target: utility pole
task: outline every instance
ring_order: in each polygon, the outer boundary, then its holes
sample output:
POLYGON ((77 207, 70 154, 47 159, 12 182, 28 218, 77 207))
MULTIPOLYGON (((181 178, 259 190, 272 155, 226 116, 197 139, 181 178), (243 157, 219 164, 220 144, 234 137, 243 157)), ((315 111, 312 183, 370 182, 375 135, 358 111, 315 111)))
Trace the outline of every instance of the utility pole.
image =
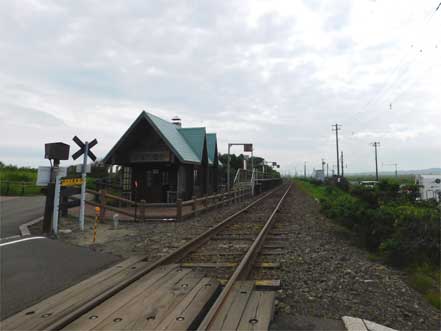
POLYGON ((324 167, 326 163, 324 159, 325 158, 320 159, 322 160, 322 170, 324 174, 324 167))
POLYGON ((398 168, 397 170, 398 166, 398 163, 393 163, 389 164, 384 164, 382 165, 390 166, 394 166, 395 168, 395 177, 398 177, 398 168))
POLYGON ((330 164, 326 163, 326 177, 329 177, 329 165, 330 164))
POLYGON ((381 146, 380 145, 380 142, 374 142, 370 144, 372 145, 370 146, 374 146, 375 152, 375 160, 376 174, 376 178, 377 182, 379 180, 378 171, 378 162, 377 151, 377 147, 381 146))
POLYGON ((344 164, 343 151, 341 151, 341 174, 343 178, 344 175, 344 164))
POLYGON ((304 163, 304 176, 306 179, 307 174, 306 167, 306 160, 304 163))
POLYGON ((332 126, 332 131, 335 131, 336 135, 336 146, 337 164, 337 176, 340 176, 340 169, 339 154, 339 150, 338 135, 338 131, 341 130, 341 125, 337 124, 333 125, 332 126))

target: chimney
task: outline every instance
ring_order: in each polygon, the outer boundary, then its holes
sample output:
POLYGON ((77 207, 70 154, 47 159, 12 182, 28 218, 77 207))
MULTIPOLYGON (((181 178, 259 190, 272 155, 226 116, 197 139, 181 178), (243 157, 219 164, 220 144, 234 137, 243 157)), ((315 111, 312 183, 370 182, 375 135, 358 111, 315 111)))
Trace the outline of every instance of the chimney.
POLYGON ((181 119, 177 116, 176 116, 172 118, 172 123, 178 127, 182 127, 181 119))

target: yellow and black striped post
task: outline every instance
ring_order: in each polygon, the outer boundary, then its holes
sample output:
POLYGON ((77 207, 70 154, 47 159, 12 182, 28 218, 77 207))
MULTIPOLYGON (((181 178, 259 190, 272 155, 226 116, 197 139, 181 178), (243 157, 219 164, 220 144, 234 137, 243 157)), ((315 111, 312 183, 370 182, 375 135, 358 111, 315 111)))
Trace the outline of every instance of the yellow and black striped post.
POLYGON ((95 219, 94 228, 93 239, 93 243, 95 243, 96 239, 97 224, 99 223, 100 207, 95 207, 95 214, 96 212, 95 219))

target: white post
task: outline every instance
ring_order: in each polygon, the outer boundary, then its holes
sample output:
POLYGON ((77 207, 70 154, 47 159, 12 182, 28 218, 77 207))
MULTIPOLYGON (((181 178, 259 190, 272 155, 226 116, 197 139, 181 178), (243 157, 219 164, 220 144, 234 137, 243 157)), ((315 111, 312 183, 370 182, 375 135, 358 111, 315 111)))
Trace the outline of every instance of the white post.
POLYGON ((58 167, 54 169, 55 171, 55 176, 56 180, 55 184, 54 203, 53 216, 52 225, 53 233, 56 234, 58 233, 58 224, 59 208, 60 196, 61 176, 59 167, 58 167))
POLYGON ((84 231, 84 223, 85 203, 86 183, 87 160, 88 154, 88 143, 86 140, 84 150, 83 166, 82 169, 82 183, 81 187, 80 206, 80 212, 79 219, 80 227, 81 231, 84 231))
POLYGON ((231 144, 228 144, 228 148, 227 161, 227 191, 230 191, 230 150, 231 144))

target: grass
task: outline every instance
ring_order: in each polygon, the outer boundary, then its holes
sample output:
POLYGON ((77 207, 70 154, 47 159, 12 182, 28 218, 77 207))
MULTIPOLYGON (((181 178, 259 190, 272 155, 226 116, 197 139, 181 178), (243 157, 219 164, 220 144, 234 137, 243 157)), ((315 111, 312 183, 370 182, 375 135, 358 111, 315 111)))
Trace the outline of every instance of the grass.
POLYGON ((300 189, 301 190, 311 195, 315 198, 319 200, 325 198, 327 194, 325 186, 323 186, 315 185, 308 181, 306 181, 299 179, 294 179, 294 181, 300 189))
POLYGON ((438 309, 441 310, 441 296, 439 291, 432 291, 425 294, 425 296, 426 300, 432 305, 438 309))
POLYGON ((433 284, 433 279, 430 277, 424 274, 418 272, 413 274, 409 277, 409 283, 413 288, 422 293, 426 293, 427 292, 432 288, 433 284))
POLYGON ((425 264, 407 270, 408 275, 408 284, 413 288, 422 294, 429 303, 438 309, 441 309, 441 294, 440 290, 441 278, 441 271, 425 264))
POLYGON ((6 166, 0 162, 0 195, 18 196, 23 195, 36 195, 41 194, 41 188, 35 185, 37 177, 37 170, 32 168, 20 168, 13 166, 6 166))

